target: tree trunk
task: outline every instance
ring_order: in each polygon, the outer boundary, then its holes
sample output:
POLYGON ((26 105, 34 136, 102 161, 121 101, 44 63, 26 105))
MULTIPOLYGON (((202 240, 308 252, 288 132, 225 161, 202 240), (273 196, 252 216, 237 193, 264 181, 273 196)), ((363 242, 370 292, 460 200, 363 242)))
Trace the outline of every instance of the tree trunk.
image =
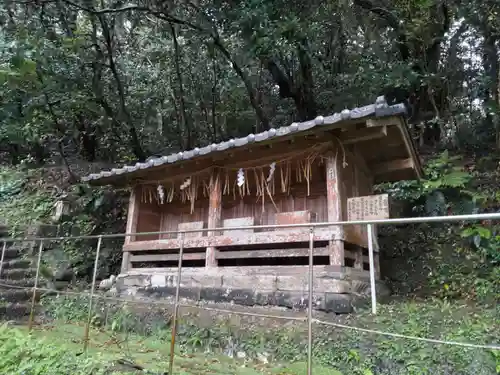
POLYGON ((500 95, 499 91, 500 87, 499 76, 500 70, 499 53, 497 45, 498 39, 489 27, 485 26, 482 31, 484 39, 483 45, 482 60, 485 73, 488 78, 488 83, 483 92, 483 99, 487 107, 486 110, 486 123, 488 127, 494 131, 496 148, 500 150, 500 126, 498 116, 497 114, 500 107, 500 95))
POLYGON ((182 125, 183 125, 187 135, 185 149, 191 149, 193 144, 192 133, 192 126, 187 114, 186 109, 184 87, 183 83, 183 79, 180 68, 181 60, 180 50, 174 25, 170 23, 170 28, 173 40, 174 50, 174 57, 175 69, 178 85, 179 107, 182 125))
POLYGON ((130 139, 130 145, 133 153, 140 161, 144 161, 147 156, 142 146, 136 129, 132 121, 132 119, 127 109, 125 95, 125 90, 114 59, 114 54, 112 42, 112 36, 104 15, 99 15, 98 18, 100 22, 102 29, 106 47, 108 54, 108 63, 117 87, 120 106, 120 112, 125 121, 128 126, 128 130, 130 139))

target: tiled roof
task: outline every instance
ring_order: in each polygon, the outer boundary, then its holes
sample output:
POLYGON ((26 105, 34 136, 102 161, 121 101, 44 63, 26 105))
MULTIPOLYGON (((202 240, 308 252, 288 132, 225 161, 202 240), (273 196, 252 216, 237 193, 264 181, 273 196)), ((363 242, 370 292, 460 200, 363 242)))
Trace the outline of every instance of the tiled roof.
POLYGON ((251 134, 245 137, 233 139, 204 147, 155 158, 151 158, 145 162, 119 168, 114 168, 109 171, 104 171, 86 176, 81 179, 84 182, 88 182, 119 175, 125 174, 166 164, 170 164, 215 152, 223 151, 232 148, 244 146, 253 143, 262 142, 270 139, 308 130, 312 128, 326 125, 330 125, 352 119, 358 119, 366 117, 382 117, 398 115, 406 115, 406 110, 404 104, 388 105, 384 97, 380 95, 374 104, 352 109, 345 109, 339 113, 324 117, 320 116, 311 121, 292 123, 291 125, 275 129, 273 128, 261 133, 255 134, 251 134))

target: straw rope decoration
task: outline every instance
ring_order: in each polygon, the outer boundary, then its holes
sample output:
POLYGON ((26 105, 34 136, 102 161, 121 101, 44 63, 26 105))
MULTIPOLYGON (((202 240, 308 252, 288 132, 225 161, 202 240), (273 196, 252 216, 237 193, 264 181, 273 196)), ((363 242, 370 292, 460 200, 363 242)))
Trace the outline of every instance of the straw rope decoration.
MULTIPOLYGON (((141 190, 141 202, 160 204, 171 203, 175 200, 190 204, 190 212, 194 213, 195 203, 201 197, 208 198, 217 181, 221 184, 222 196, 231 196, 235 201, 238 197, 242 199, 254 193, 264 212, 266 204, 266 195, 278 213, 279 209, 274 199, 277 191, 282 194, 290 194, 293 174, 295 174, 295 183, 305 183, 308 197, 311 193, 311 183, 313 176, 313 163, 321 165, 325 158, 321 153, 332 144, 327 142, 291 154, 285 158, 269 163, 247 167, 215 167, 210 167, 182 180, 177 180, 150 182, 140 182, 141 190), (254 180, 255 191, 252 193, 250 179, 254 180), (278 182, 279 188, 275 187, 278 182)), ((343 167, 347 167, 346 153, 342 142, 336 137, 343 154, 343 167)))

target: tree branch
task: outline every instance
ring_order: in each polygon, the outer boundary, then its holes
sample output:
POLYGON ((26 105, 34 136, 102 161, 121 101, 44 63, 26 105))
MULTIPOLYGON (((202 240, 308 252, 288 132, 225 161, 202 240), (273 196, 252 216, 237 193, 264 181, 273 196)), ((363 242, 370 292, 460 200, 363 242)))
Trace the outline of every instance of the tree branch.
POLYGON ((373 5, 375 4, 370 0, 354 0, 354 4, 372 13, 377 15, 381 18, 385 20, 389 26, 393 28, 396 32, 397 36, 397 45, 401 55, 403 61, 407 61, 410 57, 410 50, 408 46, 408 41, 404 30, 398 17, 393 13, 390 10, 373 5))

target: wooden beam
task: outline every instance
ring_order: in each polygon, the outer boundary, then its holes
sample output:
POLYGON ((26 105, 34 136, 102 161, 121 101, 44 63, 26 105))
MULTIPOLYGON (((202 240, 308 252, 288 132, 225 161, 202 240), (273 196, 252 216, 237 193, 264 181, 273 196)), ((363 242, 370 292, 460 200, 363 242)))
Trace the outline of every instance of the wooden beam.
POLYGON ((318 140, 312 139, 314 140, 297 140, 291 148, 290 142, 281 142, 277 144, 271 149, 267 146, 263 146, 257 149, 249 150, 245 152, 235 152, 232 158, 228 158, 227 155, 223 156, 214 163, 222 163, 224 167, 235 167, 242 168, 270 163, 278 159, 282 160, 297 155, 297 151, 303 151, 309 148, 325 147, 329 145, 329 142, 318 143, 318 140))
POLYGON ((414 166, 413 160, 410 158, 405 159, 400 159, 375 165, 372 169, 374 174, 378 175, 395 171, 407 169, 412 169, 414 166))
MULTIPOLYGON (((184 242, 184 248, 193 248, 222 247, 267 244, 282 244, 302 242, 309 243, 309 233, 301 231, 295 232, 281 231, 269 232, 259 232, 246 236, 233 237, 229 236, 206 236, 198 238, 186 238, 184 242)), ((179 249, 180 245, 179 239, 165 239, 145 241, 136 241, 123 246, 123 251, 137 252, 142 251, 156 250, 179 249)), ((315 229, 314 241, 328 241, 333 239, 335 235, 331 228, 315 229)))
MULTIPOLYGON (((140 205, 140 187, 134 186, 132 189, 129 200, 127 219, 126 229, 126 233, 136 233, 137 231, 138 222, 140 205)), ((130 254, 124 251, 122 259, 121 273, 126 273, 129 268, 130 263, 129 258, 130 258, 130 254)), ((134 236, 127 236, 124 241, 125 245, 132 243, 137 238, 134 236)))
MULTIPOLYGON (((254 258, 265 258, 288 257, 307 257, 309 254, 309 248, 302 248, 298 249, 285 249, 247 250, 225 251, 219 252, 217 256, 218 259, 231 259, 254 258)), ((329 249, 326 247, 318 247, 314 249, 314 256, 329 256, 329 249)))
MULTIPOLYGON (((327 205, 328 222, 335 222, 342 221, 342 206, 345 200, 344 193, 342 186, 342 178, 341 174, 342 166, 341 157, 339 157, 339 153, 328 152, 326 155, 326 171, 327 205)), ((344 242, 343 244, 344 232, 342 226, 338 226, 331 229, 333 237, 329 242, 330 256, 330 264, 333 265, 344 266, 344 242)))
MULTIPOLYGON (((307 257, 309 253, 309 248, 299 248, 297 249, 287 249, 243 250, 226 251, 218 252, 216 256, 217 259, 231 259, 254 258, 290 257, 307 257)), ((149 262, 178 261, 179 253, 163 254, 158 254, 136 255, 128 253, 126 254, 130 254, 130 263, 149 262)), ((354 268, 362 268, 362 263, 370 261, 369 260, 368 256, 362 256, 362 248, 355 250, 345 250, 345 257, 359 262, 360 266, 354 268)), ((201 252, 197 253, 183 253, 183 260, 200 260, 205 259, 205 253, 201 252)), ((314 252, 314 256, 327 256, 331 253, 328 247, 315 247, 314 252)))
POLYGON ((378 139, 383 138, 387 136, 387 126, 380 126, 382 127, 370 128, 365 128, 358 130, 354 130, 345 132, 340 134, 339 138, 344 145, 357 143, 360 142, 378 139))
POLYGON ((400 123, 400 118, 395 116, 391 116, 389 117, 375 118, 371 118, 366 120, 366 126, 369 127, 379 127, 394 126, 398 126, 400 123))
POLYGON ((417 154, 412 141, 411 136, 406 124, 405 120, 400 119, 398 127, 401 133, 408 155, 413 161, 412 167, 415 171, 418 179, 422 178, 422 168, 420 160, 417 154))
MULTIPOLYGON (((212 175, 212 179, 210 183, 209 209, 207 225, 209 229, 220 227, 221 223, 222 201, 222 192, 221 175, 220 170, 216 169, 212 175)), ((217 267, 217 257, 216 255, 217 251, 216 247, 210 246, 206 248, 206 260, 205 267, 217 267)), ((216 236, 218 233, 212 231, 208 231, 207 236, 209 237, 216 236)))
MULTIPOLYGON (((151 262, 174 261, 178 261, 179 257, 179 253, 175 253, 171 254, 159 254, 137 255, 130 255, 130 263, 145 262, 151 262)), ((183 260, 200 260, 205 259, 206 256, 204 252, 199 253, 183 253, 183 260)))

